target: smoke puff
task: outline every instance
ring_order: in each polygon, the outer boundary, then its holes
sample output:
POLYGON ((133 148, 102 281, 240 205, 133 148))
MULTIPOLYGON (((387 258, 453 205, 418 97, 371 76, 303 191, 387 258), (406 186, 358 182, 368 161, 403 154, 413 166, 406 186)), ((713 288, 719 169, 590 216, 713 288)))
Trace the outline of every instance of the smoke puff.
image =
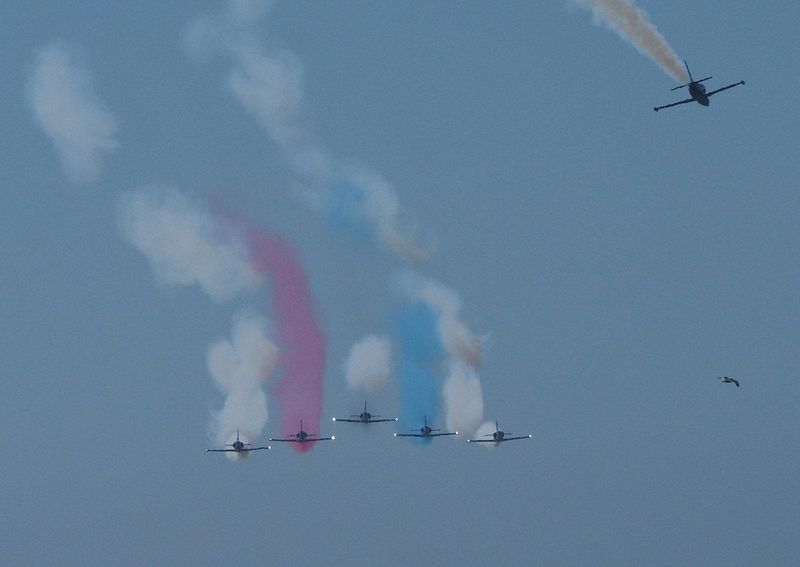
POLYGON ((246 247, 232 227, 221 222, 211 215, 207 209, 170 187, 153 187, 147 190, 137 191, 121 198, 119 209, 119 223, 124 236, 147 257, 157 277, 166 284, 181 285, 198 284, 209 296, 218 301, 227 299, 241 291, 256 288, 261 282, 261 277, 249 266, 246 247))
POLYGON ((373 392, 388 382, 391 372, 391 344, 389 338, 373 335, 368 335, 352 346, 345 364, 345 375, 347 383, 351 388, 362 389, 373 392))
POLYGON ((54 42, 42 49, 37 55, 34 70, 28 84, 28 97, 36 119, 55 147, 66 175, 73 183, 92 183, 100 174, 105 156, 118 148, 116 119, 93 93, 89 72, 77 63, 74 53, 62 43, 54 42))
POLYGON ((297 118, 300 113, 302 98, 302 67, 291 53, 284 51, 269 57, 253 46, 239 49, 235 65, 229 77, 228 86, 247 111, 253 114, 274 141, 281 146, 288 146, 299 141, 303 136, 303 130, 297 125, 297 118))
POLYGON ((468 365, 456 359, 450 359, 448 375, 443 386, 443 394, 447 426, 450 431, 472 432, 479 427, 483 418, 484 407, 480 380, 476 372, 468 365))
POLYGON ((260 437, 262 430, 268 419, 267 399, 262 386, 274 373, 278 357, 278 349, 266 336, 264 319, 251 315, 241 315, 234 324, 231 340, 222 340, 210 346, 207 355, 207 365, 215 384, 226 397, 223 408, 213 416, 212 428, 218 443, 231 443, 238 429, 243 442, 260 437))

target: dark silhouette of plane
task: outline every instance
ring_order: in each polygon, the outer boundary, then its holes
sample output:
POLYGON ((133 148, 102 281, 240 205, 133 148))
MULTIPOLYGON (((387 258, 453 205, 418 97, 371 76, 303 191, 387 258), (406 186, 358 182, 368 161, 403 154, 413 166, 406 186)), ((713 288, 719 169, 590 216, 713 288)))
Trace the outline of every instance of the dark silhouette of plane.
POLYGON ((236 441, 224 447, 231 447, 232 448, 220 449, 206 449, 206 452, 222 452, 245 453, 252 451, 272 449, 268 446, 252 447, 250 443, 245 443, 240 440, 239 429, 237 429, 236 441))
POLYGON ((318 441, 335 440, 335 436, 327 437, 320 437, 315 434, 310 434, 303 430, 303 422, 301 418, 300 423, 300 430, 291 438, 270 438, 270 441, 281 442, 302 443, 318 441))
MULTIPOLYGON (((458 431, 454 432, 440 432, 440 429, 432 429, 427 423, 427 418, 425 415, 424 421, 424 425, 419 429, 419 433, 395 433, 394 437, 406 437, 429 438, 442 436, 459 435, 458 431)), ((410 430, 414 432, 418 430, 410 430)))
POLYGON ((739 381, 735 379, 725 376, 723 377, 717 377, 724 383, 732 383, 736 385, 738 387, 740 387, 739 381))
POLYGON ((506 437, 506 435, 514 435, 511 433, 507 433, 499 429, 499 425, 496 420, 496 431, 492 433, 484 434, 483 437, 491 437, 491 439, 477 439, 467 440, 467 443, 493 443, 497 445, 503 442, 514 440, 525 439, 532 438, 531 434, 523 436, 510 437, 506 437))
POLYGON ((367 411, 367 403, 365 400, 364 407, 364 411, 359 414, 351 414, 350 418, 339 418, 333 417, 331 421, 336 422, 365 423, 363 424, 382 422, 397 422, 397 418, 390 418, 374 419, 381 417, 376 414, 372 414, 367 411))
POLYGON ((704 106, 709 106, 710 102, 709 97, 725 90, 741 85, 746 85, 744 80, 728 85, 710 92, 706 92, 706 87, 702 83, 712 78, 711 76, 695 81, 692 76, 687 63, 684 61, 690 79, 689 83, 672 88, 673 91, 681 88, 688 87, 691 98, 665 105, 653 107, 656 112, 662 109, 671 107, 691 102, 697 102, 704 106))

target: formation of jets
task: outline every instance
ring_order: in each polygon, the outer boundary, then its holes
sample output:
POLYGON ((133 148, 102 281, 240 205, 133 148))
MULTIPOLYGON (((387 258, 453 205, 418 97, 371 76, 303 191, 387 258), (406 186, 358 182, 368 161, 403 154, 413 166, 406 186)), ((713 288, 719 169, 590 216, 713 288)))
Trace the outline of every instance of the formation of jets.
MULTIPOLYGON (((432 428, 427 422, 427 417, 425 415, 423 425, 418 429, 412 430, 408 433, 394 433, 394 437, 412 437, 429 439, 442 436, 457 436, 459 431, 451 432, 444 432, 439 429, 432 428)), ((397 422, 397 418, 381 418, 377 415, 369 413, 365 402, 364 411, 358 414, 352 414, 350 418, 331 418, 335 422, 359 423, 366 424, 384 422, 397 422)), ((335 440, 335 436, 323 437, 304 431, 302 419, 299 430, 294 437, 282 438, 270 438, 270 442, 303 443, 321 441, 335 440)), ((239 437, 239 430, 237 429, 236 441, 222 449, 206 449, 206 452, 227 452, 242 453, 271 448, 270 446, 252 447, 251 444, 242 442, 239 437)), ((497 445, 506 441, 531 438, 532 435, 513 437, 507 437, 508 434, 499 429, 498 423, 496 421, 496 432, 484 435, 492 439, 468 439, 467 443, 493 443, 497 445)))
POLYGON ((654 107, 655 111, 675 106, 692 102, 696 102, 704 106, 709 106, 710 102, 709 97, 725 90, 741 85, 745 85, 745 81, 743 80, 709 92, 706 91, 706 87, 702 83, 712 78, 711 76, 698 80, 694 80, 689 69, 688 63, 684 60, 685 65, 690 79, 689 83, 672 88, 672 91, 683 88, 688 87, 690 98, 661 106, 654 107))
MULTIPOLYGON (((499 422, 495 421, 495 432, 484 434, 480 439, 467 439, 466 443, 491 443, 496 446, 508 441, 527 439, 532 438, 532 434, 515 436, 500 429, 499 422)), ((409 437, 429 439, 442 436, 459 436, 459 431, 447 432, 432 428, 427 422, 427 416, 425 416, 422 426, 407 433, 394 433, 394 437, 409 437)), ((367 424, 385 422, 397 422, 399 418, 381 418, 376 414, 371 414, 367 409, 367 402, 365 401, 363 411, 358 414, 353 414, 348 418, 332 418, 332 422, 339 422, 367 424)), ((335 436, 323 437, 304 431, 302 418, 299 431, 293 437, 283 438, 269 438, 271 442, 301 443, 335 440, 335 436)), ((272 449, 269 445, 254 447, 249 443, 245 443, 240 440, 239 430, 237 429, 236 441, 220 449, 206 449, 206 452, 241 453, 247 453, 252 451, 272 449)), ((737 388, 741 385, 738 380, 727 376, 721 376, 717 378, 726 384, 733 383, 737 388)))

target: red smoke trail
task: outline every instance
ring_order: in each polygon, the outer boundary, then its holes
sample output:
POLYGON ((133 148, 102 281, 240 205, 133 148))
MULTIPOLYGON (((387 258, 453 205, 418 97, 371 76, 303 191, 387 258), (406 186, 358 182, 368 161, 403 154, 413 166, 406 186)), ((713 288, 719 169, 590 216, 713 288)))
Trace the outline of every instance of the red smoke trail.
MULTIPOLYGON (((293 437, 299 429, 302 418, 305 432, 319 434, 322 407, 323 383, 325 368, 325 338, 315 319, 313 301, 303 270, 297 261, 293 248, 282 236, 250 227, 248 234, 248 241, 254 268, 265 275, 270 283, 273 309, 276 320, 280 347, 279 363, 283 371, 277 395, 280 407, 281 421, 281 430, 284 436, 293 437)), ((297 451, 304 452, 312 448, 314 442, 293 444, 297 451)))

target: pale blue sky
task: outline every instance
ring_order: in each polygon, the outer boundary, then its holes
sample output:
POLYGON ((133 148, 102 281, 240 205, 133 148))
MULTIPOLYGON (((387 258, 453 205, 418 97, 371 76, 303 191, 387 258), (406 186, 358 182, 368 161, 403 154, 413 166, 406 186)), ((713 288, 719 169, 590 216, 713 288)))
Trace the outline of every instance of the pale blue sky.
MULTIPOLYGON (((590 15, 560 0, 521 2, 278 2, 255 31, 266 49, 289 49, 304 69, 304 123, 329 153, 379 172, 395 186, 402 207, 438 244, 423 272, 460 293, 463 320, 489 339, 481 370, 486 417, 535 438, 489 451, 446 437, 424 448, 391 437, 391 428, 331 427, 338 440, 302 455, 280 446, 237 464, 208 454, 210 413, 223 404, 205 366, 208 345, 229 335, 233 318, 243 307, 268 305, 265 290, 219 304, 194 287, 159 285, 145 259, 121 237, 115 212, 120 194, 159 182, 245 210, 263 225, 282 231, 296 244, 308 273, 329 345, 323 420, 359 409, 364 395, 347 390, 341 368, 350 346, 367 333, 388 333, 398 298, 391 288, 404 264, 389 253, 336 231, 297 199, 283 155, 223 85, 229 66, 224 57, 197 64, 181 48, 185 27, 214 2, 54 3, 12 0, 0 7, 0 101, 3 107, 0 311, 0 437, 3 451, 0 496, 0 563, 11 565, 342 565, 359 561, 383 565, 796 565, 800 560, 800 459, 797 452, 800 301, 797 95, 799 86, 796 2, 707 1, 639 2, 696 76, 714 75, 709 87, 745 79, 747 84, 714 97, 709 108, 689 104, 655 114, 651 107, 677 99, 671 78, 612 32, 592 25, 590 15), (116 118, 119 149, 107 156, 96 183, 71 184, 50 141, 34 119, 25 91, 38 51, 56 39, 72 47, 90 73, 94 94, 116 118), (742 379, 739 390, 714 379, 722 373, 742 379)), ((400 407, 394 384, 370 399, 371 409, 390 415, 400 407)))

